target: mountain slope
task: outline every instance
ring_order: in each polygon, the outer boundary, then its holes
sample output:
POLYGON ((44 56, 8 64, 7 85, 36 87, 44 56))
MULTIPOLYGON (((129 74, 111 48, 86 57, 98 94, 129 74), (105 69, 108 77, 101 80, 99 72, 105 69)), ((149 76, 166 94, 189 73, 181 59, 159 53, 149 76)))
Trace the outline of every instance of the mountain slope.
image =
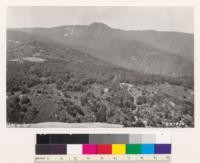
POLYGON ((141 31, 125 31, 117 29, 114 29, 102 23, 94 23, 87 26, 66 26, 50 28, 17 29, 19 30, 30 33, 33 35, 41 36, 70 46, 90 54, 96 57, 120 66, 126 68, 142 72, 143 73, 156 74, 170 76, 193 76, 193 35, 189 34, 174 32, 141 31))
MULTIPOLYGON (((71 126, 75 123, 82 123, 86 124, 96 122, 100 123, 99 127, 106 123, 129 127, 166 127, 170 124, 174 127, 190 127, 194 126, 193 83, 193 78, 187 77, 169 78, 165 76, 153 75, 145 74, 117 66, 107 61, 100 59, 94 55, 76 49, 59 42, 25 32, 8 30, 7 37, 7 102, 7 122, 13 124, 32 124, 46 122, 58 122, 73 123, 67 126, 71 126)), ((130 48, 134 44, 138 44, 137 47, 142 50, 144 44, 137 41, 126 45, 130 48)), ((144 50, 148 51, 152 51, 152 46, 145 45, 144 50)), ((79 125, 83 127, 90 127, 83 125, 79 125)), ((128 52, 126 57, 130 57, 128 52)), ((36 127, 39 125, 32 125, 31 126, 36 127)))

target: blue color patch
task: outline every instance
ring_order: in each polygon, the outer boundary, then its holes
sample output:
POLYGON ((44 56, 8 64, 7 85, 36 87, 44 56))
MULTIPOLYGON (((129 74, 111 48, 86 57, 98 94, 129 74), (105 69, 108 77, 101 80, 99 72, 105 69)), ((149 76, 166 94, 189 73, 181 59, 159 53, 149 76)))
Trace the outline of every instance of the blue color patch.
POLYGON ((141 144, 141 154, 155 154, 155 148, 154 144, 141 144))

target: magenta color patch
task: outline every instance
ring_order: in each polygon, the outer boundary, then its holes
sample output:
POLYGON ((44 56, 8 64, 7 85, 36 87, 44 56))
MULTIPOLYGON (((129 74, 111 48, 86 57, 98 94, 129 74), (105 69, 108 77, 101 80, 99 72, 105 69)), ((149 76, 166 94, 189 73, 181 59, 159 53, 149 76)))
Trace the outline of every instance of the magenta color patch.
POLYGON ((82 148, 83 150, 83 154, 97 154, 97 149, 96 144, 83 144, 82 148))

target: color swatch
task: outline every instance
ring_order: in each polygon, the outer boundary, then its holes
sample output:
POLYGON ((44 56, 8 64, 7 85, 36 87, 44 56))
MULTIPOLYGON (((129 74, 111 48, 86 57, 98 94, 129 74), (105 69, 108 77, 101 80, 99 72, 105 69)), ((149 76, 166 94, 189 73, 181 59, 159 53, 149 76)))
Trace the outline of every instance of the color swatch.
POLYGON ((51 154, 58 155, 87 155, 123 155, 127 154, 128 155, 141 154, 145 155, 146 154, 171 154, 171 140, 170 135, 160 134, 161 135, 151 134, 131 134, 133 135, 125 134, 75 134, 71 135, 67 134, 53 134, 39 135, 38 133, 36 140, 36 154, 39 155, 53 155, 51 154))
POLYGON ((155 144, 155 153, 158 154, 171 154, 171 144, 155 144))
POLYGON ((97 145, 97 154, 112 154, 112 145, 110 144, 101 144, 97 145))
POLYGON ((126 154, 126 144, 112 144, 112 154, 116 155, 121 154, 126 154))
POLYGON ((82 144, 68 144, 67 147, 68 151, 67 149, 67 154, 72 155, 80 155, 84 152, 81 151, 83 151, 82 146, 82 144))
POLYGON ((36 154, 38 155, 42 155, 40 154, 45 155, 49 155, 47 154, 54 155, 58 155, 67 154, 67 146, 65 145, 57 145, 53 144, 55 145, 36 145, 36 154))
POLYGON ((127 144, 126 147, 126 154, 141 154, 141 145, 139 144, 127 144))
POLYGON ((83 150, 83 154, 88 154, 86 155, 91 154, 97 154, 97 145, 93 144, 83 144, 82 148, 83 150))
POLYGON ((141 154, 155 154, 155 149, 154 144, 142 144, 141 147, 141 154))

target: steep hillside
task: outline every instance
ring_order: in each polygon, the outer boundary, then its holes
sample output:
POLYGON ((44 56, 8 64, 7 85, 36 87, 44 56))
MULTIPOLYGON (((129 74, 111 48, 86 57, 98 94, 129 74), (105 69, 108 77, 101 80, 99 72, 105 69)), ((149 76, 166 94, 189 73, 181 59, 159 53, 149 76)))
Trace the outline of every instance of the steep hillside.
MULTIPOLYGON (((8 44, 7 49, 7 123, 30 124, 44 122, 86 123, 94 122, 116 124, 126 127, 190 127, 194 126, 193 78, 189 77, 183 77, 171 78, 164 76, 143 74, 129 69, 125 69, 100 59, 93 54, 86 53, 61 43, 45 38, 22 32, 12 30, 7 33, 7 40, 8 44)), ((148 50, 151 51, 151 45, 148 50)))
POLYGON ((193 76, 193 35, 184 33, 172 32, 143 31, 125 31, 117 29, 114 29, 102 23, 94 23, 87 26, 66 26, 51 28, 17 29, 23 31, 30 33, 34 35, 41 36, 70 46, 85 52, 116 65, 133 70, 139 71, 143 73, 155 74, 171 76, 193 76))

